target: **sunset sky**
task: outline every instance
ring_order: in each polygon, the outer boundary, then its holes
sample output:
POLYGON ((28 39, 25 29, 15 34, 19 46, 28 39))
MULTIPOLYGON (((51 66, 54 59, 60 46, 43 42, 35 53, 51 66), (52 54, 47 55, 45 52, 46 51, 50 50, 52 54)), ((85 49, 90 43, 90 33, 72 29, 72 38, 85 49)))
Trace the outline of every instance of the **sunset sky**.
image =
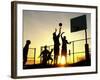
MULTIPOLYGON (((89 39, 92 36, 90 35, 91 33, 91 29, 90 25, 91 27, 90 23, 91 25, 90 21, 91 23, 90 19, 91 15, 90 14, 82 13, 75 13, 69 12, 71 13, 63 12, 53 12, 39 11, 27 10, 23 10, 23 47, 24 47, 26 40, 31 40, 30 48, 36 48, 36 59, 39 60, 38 56, 40 55, 40 47, 42 46, 49 45, 53 45, 53 35, 52 35, 55 30, 55 28, 59 29, 59 23, 60 23, 64 24, 62 26, 62 32, 66 32, 64 34, 64 36, 66 36, 68 41, 72 41, 76 40, 83 39, 85 38, 84 34, 84 30, 76 32, 71 33, 70 30, 70 19, 76 17, 80 16, 81 15, 86 15, 87 17, 87 29, 89 39)), ((83 51, 83 47, 81 47, 85 45, 81 45, 85 43, 81 42, 82 43, 80 46, 80 43, 76 43, 78 44, 74 47, 77 48, 75 47, 79 48, 77 50, 83 51)), ((32 57, 33 55, 34 54, 29 54, 28 57, 32 57)), ((61 40, 60 38, 60 42, 61 44, 61 40)))

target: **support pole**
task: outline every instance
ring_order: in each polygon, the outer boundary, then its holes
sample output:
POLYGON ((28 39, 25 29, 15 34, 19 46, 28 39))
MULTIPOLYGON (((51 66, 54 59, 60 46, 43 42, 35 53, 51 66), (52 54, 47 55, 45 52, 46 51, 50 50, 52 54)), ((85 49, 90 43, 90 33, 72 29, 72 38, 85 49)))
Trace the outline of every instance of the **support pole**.
MULTIPOLYGON (((40 65, 42 62, 42 57, 40 56, 40 65)), ((40 53, 41 55, 42 49, 43 47, 40 47, 40 53)))
POLYGON ((87 44, 87 29, 85 29, 85 39, 86 43, 84 44, 87 44))
POLYGON ((74 40, 72 45, 73 53, 73 64, 74 62, 74 40))
POLYGON ((89 65, 90 65, 90 59, 89 50, 89 46, 87 42, 87 29, 85 29, 85 41, 86 39, 85 48, 85 52, 86 64, 89 65))
POLYGON ((34 63, 35 65, 36 53, 36 48, 34 48, 34 63))

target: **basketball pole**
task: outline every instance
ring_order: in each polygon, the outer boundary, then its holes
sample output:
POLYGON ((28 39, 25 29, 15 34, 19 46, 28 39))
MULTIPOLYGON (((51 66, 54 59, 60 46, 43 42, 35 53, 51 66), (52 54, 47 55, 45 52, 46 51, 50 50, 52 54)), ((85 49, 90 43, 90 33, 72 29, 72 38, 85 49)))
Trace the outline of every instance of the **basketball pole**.
POLYGON ((85 55, 86 61, 89 61, 90 60, 89 51, 89 46, 87 42, 87 27, 85 30, 85 55))
POLYGON ((34 48, 34 63, 35 65, 36 53, 36 48, 34 48))

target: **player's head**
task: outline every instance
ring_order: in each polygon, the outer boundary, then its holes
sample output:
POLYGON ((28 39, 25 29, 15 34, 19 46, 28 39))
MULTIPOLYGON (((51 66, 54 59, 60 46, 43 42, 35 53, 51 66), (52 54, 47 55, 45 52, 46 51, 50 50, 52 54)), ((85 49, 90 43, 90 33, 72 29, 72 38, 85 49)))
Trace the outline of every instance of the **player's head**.
POLYGON ((64 36, 65 41, 66 40, 66 36, 64 36))
POLYGON ((30 44, 32 42, 30 40, 26 40, 26 44, 30 44))
POLYGON ((44 49, 47 49, 47 45, 46 46, 45 44, 44 49))

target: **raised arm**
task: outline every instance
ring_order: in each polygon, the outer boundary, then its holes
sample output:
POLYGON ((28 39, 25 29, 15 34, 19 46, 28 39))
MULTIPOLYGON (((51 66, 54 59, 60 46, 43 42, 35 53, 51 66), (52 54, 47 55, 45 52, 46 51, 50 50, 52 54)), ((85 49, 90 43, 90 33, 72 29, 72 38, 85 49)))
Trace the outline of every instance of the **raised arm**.
POLYGON ((72 43, 67 41, 67 44, 71 44, 72 43))
POLYGON ((41 52, 40 56, 44 55, 43 54, 43 52, 41 52))
POLYGON ((59 29, 59 35, 58 33, 59 37, 61 33, 61 25, 59 29))
POLYGON ((52 48, 50 53, 52 53, 54 49, 53 50, 52 48))
POLYGON ((65 33, 63 31, 61 34, 61 39, 63 39, 62 35, 65 33))

